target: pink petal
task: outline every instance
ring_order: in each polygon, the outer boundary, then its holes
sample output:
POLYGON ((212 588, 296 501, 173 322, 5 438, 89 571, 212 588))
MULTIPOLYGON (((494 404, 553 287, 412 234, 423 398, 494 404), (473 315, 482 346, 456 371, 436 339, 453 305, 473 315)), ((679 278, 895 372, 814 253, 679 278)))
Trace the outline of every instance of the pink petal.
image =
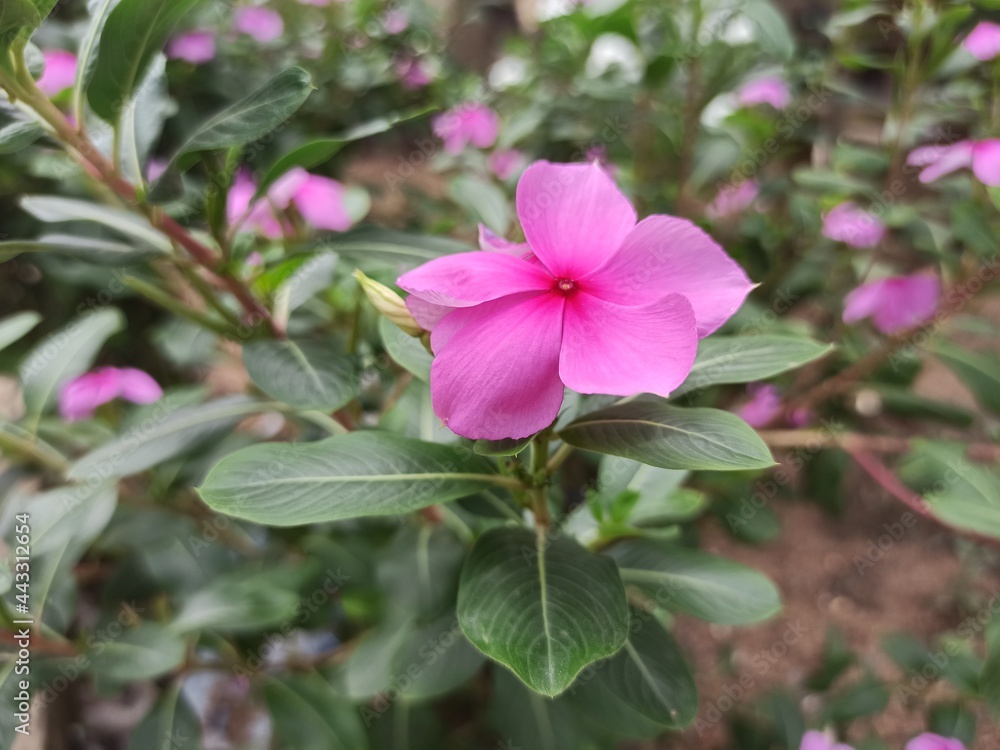
POLYGON ((471 308, 456 310, 447 316, 432 336, 432 341, 445 326, 453 329, 443 345, 435 345, 436 355, 431 368, 431 392, 434 411, 453 432, 472 439, 527 438, 555 421, 565 390, 559 378, 559 358, 564 300, 561 295, 546 293, 508 297, 471 308))
POLYGON ((831 744, 828 738, 824 733, 814 730, 810 730, 803 735, 799 750, 829 750, 831 744))
POLYGON ((119 396, 134 403, 144 404, 153 403, 163 396, 163 390, 152 377, 143 371, 135 368, 119 368, 118 373, 119 396))
POLYGON ((499 121, 495 112, 487 106, 472 102, 467 102, 435 117, 432 122, 432 127, 435 134, 444 141, 446 153, 458 154, 466 145, 471 144, 479 148, 487 148, 493 145, 498 133, 499 121))
POLYGON ((879 307, 881 298, 884 292, 884 280, 879 280, 864 284, 856 288, 846 295, 843 317, 843 321, 850 324, 871 316, 879 307))
POLYGON ((988 139, 974 143, 972 154, 972 168, 975 175, 983 184, 993 187, 1000 186, 1000 139, 988 139))
POLYGON ((855 248, 869 248, 878 244, 884 236, 886 229, 882 221, 872 213, 861 208, 853 202, 846 202, 838 205, 825 215, 823 221, 822 232, 825 237, 844 243, 855 248))
POLYGON ((639 306, 627 307, 618 305, 583 292, 567 297, 559 371, 561 379, 570 389, 582 393, 595 393, 624 396, 642 393, 653 393, 664 397, 685 380, 695 359, 698 339, 694 312, 686 297, 673 293, 660 300, 639 306))
POLYGON ((233 29, 240 33, 246 34, 263 43, 271 42, 280 38, 284 30, 282 17, 274 10, 263 7, 241 7, 234 10, 233 29))
POLYGON ((405 301, 406 306, 416 321, 424 330, 431 331, 435 330, 438 324, 442 319, 456 308, 451 306, 434 304, 423 300, 412 293, 405 301))
POLYGON ((166 53, 169 58, 183 60, 192 64, 201 64, 212 60, 216 54, 216 45, 214 33, 210 31, 192 31, 178 36, 172 39, 167 46, 166 53))
POLYGON ((777 109, 784 109, 789 103, 791 96, 787 85, 782 79, 775 76, 769 76, 744 84, 736 93, 737 99, 742 106, 753 106, 759 104, 768 104, 777 109))
POLYGON ((752 398, 737 410, 737 415, 750 426, 756 428, 764 427, 771 423, 781 412, 781 394, 778 388, 772 385, 755 383, 748 386, 747 389, 752 398))
POLYGON ((383 15, 382 20, 383 27, 386 33, 390 35, 395 35, 400 33, 408 27, 409 21, 407 14, 404 10, 397 8, 387 10, 383 15))
POLYGON ((891 334, 923 323, 933 317, 939 303, 941 292, 940 282, 937 277, 926 274, 916 274, 908 277, 898 277, 885 280, 881 302, 873 317, 874 326, 883 333, 891 334))
POLYGON ((968 52, 981 61, 988 61, 1000 54, 1000 25, 986 20, 978 24, 963 41, 962 45, 968 52))
POLYGON ((309 173, 304 169, 297 167, 290 170, 275 180, 267 190, 267 200, 274 207, 282 211, 288 208, 299 191, 310 179, 309 173))
POLYGON ((98 368, 75 378, 62 385, 59 396, 59 412, 68 421, 75 421, 91 416, 96 408, 111 401, 119 395, 119 380, 117 368, 98 368))
POLYGON ((534 258, 528 245, 524 243, 514 243, 498 235, 481 223, 478 227, 478 236, 479 246, 481 250, 489 252, 497 252, 525 259, 534 258))
POLYGON ((948 738, 932 733, 924 733, 910 740, 906 745, 904 750, 965 750, 963 743, 959 740, 954 738, 948 738))
POLYGON ((625 306, 648 303, 673 293, 684 295, 694 309, 699 336, 704 337, 717 329, 740 307, 753 285, 739 265, 732 260, 714 240, 688 220, 656 214, 643 220, 628 234, 618 251, 599 269, 582 280, 581 285, 588 293, 625 306))
POLYGON ((60 50, 48 50, 43 53, 44 67, 42 75, 36 82, 39 89, 47 96, 51 97, 74 85, 77 65, 77 56, 71 52, 60 50))
POLYGON ((230 226, 234 226, 244 220, 249 211, 251 200, 256 191, 256 184, 250 176, 244 171, 239 171, 236 176, 227 194, 227 221, 230 226))
POLYGON ((926 184, 934 181, 943 176, 959 169, 971 166, 972 162, 973 147, 971 141, 960 141, 942 150, 937 160, 925 168, 919 176, 919 181, 926 184))
POLYGON ((501 149, 490 154, 487 160, 487 165, 499 180, 505 180, 512 176, 521 166, 524 161, 524 155, 519 151, 515 149, 501 149))
POLYGON ((517 212, 527 241, 533 252, 556 278, 578 279, 599 267, 616 252, 636 223, 636 214, 628 200, 600 167, 593 164, 554 164, 540 160, 528 167, 519 180, 516 193, 517 212))
POLYGON ((344 186, 338 181, 310 174, 307 181, 295 193, 294 202, 299 212, 308 223, 317 228, 335 231, 345 231, 351 227, 352 223, 344 201, 345 191, 344 186))
POLYGON ((731 185, 726 185, 719 190, 714 200, 706 208, 706 216, 713 219, 724 218, 742 213, 752 205, 759 193, 759 184, 754 180, 748 179, 735 186, 731 185))
POLYGON ((474 252, 463 253, 437 258, 401 276, 396 282, 400 287, 423 300, 432 304, 458 308, 475 306, 484 302, 517 293, 547 291, 553 287, 553 279, 542 269, 514 256, 500 253, 474 252))

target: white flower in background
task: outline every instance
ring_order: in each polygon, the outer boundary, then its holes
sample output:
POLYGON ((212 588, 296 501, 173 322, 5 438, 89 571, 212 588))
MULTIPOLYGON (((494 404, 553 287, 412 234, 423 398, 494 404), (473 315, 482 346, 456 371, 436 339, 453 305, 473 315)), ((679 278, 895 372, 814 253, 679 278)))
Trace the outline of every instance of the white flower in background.
POLYGON ((622 35, 611 33, 600 35, 594 42, 585 66, 585 71, 588 76, 594 78, 601 76, 617 67, 619 77, 625 82, 636 83, 641 79, 645 68, 645 64, 639 51, 631 41, 622 35))
POLYGON ((494 63, 488 74, 489 85, 495 90, 503 90, 523 83, 527 77, 527 62, 522 58, 508 55, 501 58, 494 63))

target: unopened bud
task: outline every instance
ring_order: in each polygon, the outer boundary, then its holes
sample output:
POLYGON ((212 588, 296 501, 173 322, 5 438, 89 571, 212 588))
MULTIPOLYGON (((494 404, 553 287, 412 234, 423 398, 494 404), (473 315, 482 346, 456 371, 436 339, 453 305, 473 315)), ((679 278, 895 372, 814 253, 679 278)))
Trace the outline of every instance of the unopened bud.
POLYGON ((424 331, 411 315, 400 295, 388 287, 368 277, 357 268, 352 275, 360 284, 367 297, 377 311, 409 335, 419 337, 424 331))

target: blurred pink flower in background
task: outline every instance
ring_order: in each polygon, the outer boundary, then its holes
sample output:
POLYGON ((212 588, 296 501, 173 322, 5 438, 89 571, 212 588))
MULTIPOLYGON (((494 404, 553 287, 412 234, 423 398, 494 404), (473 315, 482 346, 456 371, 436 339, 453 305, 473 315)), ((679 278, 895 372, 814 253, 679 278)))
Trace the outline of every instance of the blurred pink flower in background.
POLYGON ((384 12, 382 19, 382 24, 384 29, 387 34, 394 35, 401 33, 408 28, 409 24, 408 14, 400 8, 393 8, 384 12))
POLYGON ((481 104, 469 102, 457 106, 435 117, 432 125, 434 133, 444 141, 445 151, 451 154, 458 154, 469 144, 482 149, 492 146, 498 134, 499 122, 497 114, 490 108, 481 104))
POLYGON ((924 272, 907 276, 890 277, 862 284, 846 296, 843 317, 844 323, 854 323, 865 318, 871 318, 877 330, 883 333, 891 334, 925 322, 933 317, 941 296, 941 283, 936 276, 924 272))
POLYGON ((149 158, 146 168, 147 181, 151 183, 155 182, 163 175, 167 168, 169 163, 167 159, 157 157, 149 158))
POLYGON ((741 106, 754 106, 760 104, 768 104, 777 109, 783 109, 790 103, 791 95, 787 85, 784 80, 776 76, 768 76, 746 83, 736 91, 737 100, 741 106))
POLYGON ((980 61, 986 61, 991 60, 1000 54, 1000 25, 989 21, 981 21, 962 42, 962 46, 971 54, 980 61))
POLYGON ((276 11, 265 7, 246 6, 235 9, 233 19, 233 29, 240 33, 248 35, 260 42, 265 43, 274 41, 281 37, 284 31, 284 26, 282 18, 276 11))
POLYGON ((799 750, 854 750, 851 746, 837 742, 829 735, 823 732, 813 730, 809 730, 803 736, 799 750))
MULTIPOLYGON (((532 434, 551 424, 558 414, 566 386, 579 393, 667 395, 688 377, 700 339, 720 327, 740 306, 753 286, 741 268, 703 231, 685 219, 655 214, 637 223, 636 211, 603 169, 594 164, 554 164, 542 161, 533 163, 519 179, 515 204, 527 244, 496 246, 497 252, 470 252, 437 258, 401 276, 396 283, 410 294, 405 303, 421 326, 432 332, 431 394, 434 411, 455 433, 474 439, 521 438, 532 434)), ((491 246, 500 238, 483 236, 491 246)))
POLYGON ((432 81, 432 77, 426 65, 418 58, 406 56, 397 58, 394 64, 394 69, 403 87, 407 89, 411 90, 423 87, 427 85, 432 81))
POLYGON ((62 50, 48 50, 43 52, 44 66, 43 72, 36 84, 43 93, 50 97, 54 96, 74 85, 77 65, 77 58, 75 54, 62 50))
POLYGON ((96 408, 119 397, 134 403, 145 404, 156 402, 162 395, 162 390, 153 378, 143 371, 133 368, 104 367, 96 369, 70 380, 61 388, 59 396, 59 412, 66 421, 75 421, 92 416, 96 408))
POLYGON ((830 239, 844 243, 858 249, 874 247, 882 240, 886 232, 886 228, 883 222, 871 213, 861 208, 855 203, 850 201, 837 205, 823 217, 822 234, 830 239))
MULTIPOLYGON (((755 429, 765 427, 773 422, 782 413, 782 391, 777 386, 763 383, 752 383, 747 386, 747 391, 750 396, 749 400, 736 410, 737 415, 755 429)), ((787 420, 790 425, 797 427, 805 426, 811 419, 810 410, 801 408, 792 411, 787 420)))
POLYGON ((977 141, 965 140, 946 146, 931 145, 918 148, 911 151, 907 158, 907 164, 925 168, 920 172, 919 179, 922 183, 932 182, 943 176, 959 169, 970 168, 978 179, 987 186, 1000 186, 1000 139, 986 139, 977 141))
POLYGON ((210 31, 190 31, 173 38, 166 47, 166 54, 169 58, 182 60, 192 64, 201 64, 212 60, 216 54, 216 42, 214 33, 210 31))
POLYGON ((491 153, 487 160, 488 168, 501 180, 505 180, 515 174, 524 166, 526 159, 523 153, 515 149, 500 149, 491 153))
POLYGON ((618 173, 618 167, 607 155, 607 149, 605 144, 601 143, 597 143, 589 147, 585 153, 585 160, 592 163, 597 163, 613 180, 617 179, 618 173))
POLYGON ((924 733, 907 742, 904 750, 965 750, 964 744, 960 740, 953 738, 948 738, 932 733, 924 733))
POLYGON ((720 188, 716 196, 706 209, 706 216, 713 219, 725 218, 743 213, 753 204, 760 192, 759 184, 755 180, 747 179, 737 185, 726 185, 720 188))
POLYGON ((297 0, 301 4, 311 5, 313 6, 324 7, 329 6, 331 0, 297 0))
POLYGON ((346 188, 336 180, 310 174, 300 167, 289 171, 270 186, 264 196, 250 203, 257 190, 257 184, 245 170, 238 173, 227 197, 227 218, 230 226, 241 226, 272 239, 281 237, 290 227, 279 214, 293 205, 305 221, 314 228, 336 231, 346 231, 353 223, 346 204, 346 188))

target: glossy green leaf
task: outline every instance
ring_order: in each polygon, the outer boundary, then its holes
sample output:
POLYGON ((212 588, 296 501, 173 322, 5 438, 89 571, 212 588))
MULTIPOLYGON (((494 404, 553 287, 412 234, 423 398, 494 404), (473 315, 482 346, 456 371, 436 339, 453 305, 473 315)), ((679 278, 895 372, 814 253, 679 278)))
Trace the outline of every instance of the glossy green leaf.
POLYGON ((1000 358, 993 354, 973 352, 945 341, 937 341, 931 347, 933 352, 944 361, 973 392, 981 404, 994 411, 1000 413, 1000 358))
POLYGON ((291 526, 378 515, 399 514, 469 495, 492 485, 493 470, 489 463, 466 448, 429 443, 379 432, 356 432, 309 444, 276 444, 251 446, 228 456, 213 468, 198 491, 207 504, 217 511, 267 525, 291 526))
POLYGON ((0 351, 21 339, 41 322, 43 316, 33 311, 25 311, 10 315, 0 320, 0 351))
POLYGON ((270 678, 264 683, 263 692, 275 730, 275 735, 281 738, 282 746, 299 750, 366 750, 369 746, 361 720, 354 707, 334 691, 332 686, 318 674, 308 673, 270 678))
POLYGON ((30 121, 14 121, 0 128, 0 155, 15 153, 32 144, 45 134, 44 129, 37 123, 30 121))
POLYGON ((564 427, 558 435, 566 442, 581 449, 620 456, 667 469, 710 470, 741 470, 766 468, 775 464, 768 448, 752 429, 736 416, 724 411, 704 408, 679 408, 660 400, 641 398, 588 413, 564 427))
POLYGON ((804 337, 781 335, 762 334, 754 336, 713 336, 699 342, 698 354, 687 379, 670 395, 677 396, 692 391, 719 384, 746 383, 768 379, 783 372, 794 369, 823 356, 832 350, 833 346, 804 337))
POLYGON ((467 549, 445 526, 424 524, 419 526, 409 525, 401 527, 380 558, 378 568, 379 580, 393 605, 417 617, 428 619, 454 607, 460 573, 467 549))
POLYGON ((83 480, 92 476, 121 477, 132 475, 196 449, 201 444, 231 430, 242 419, 267 409, 267 405, 241 396, 231 396, 195 405, 185 405, 183 401, 166 398, 150 407, 146 417, 113 440, 100 446, 79 459, 70 468, 66 476, 72 479, 83 480))
POLYGON ((627 584, 636 585, 659 605, 713 622, 728 624, 745 624, 759 621, 774 615, 781 607, 779 593, 772 582, 763 574, 739 563, 702 552, 650 539, 629 539, 616 544, 608 551, 617 562, 622 580, 627 584))
POLYGON ((71 235, 54 234, 44 236, 36 240, 10 241, 0 242, 0 261, 6 261, 25 253, 32 254, 51 254, 68 255, 81 260, 92 261, 99 264, 125 265, 155 256, 156 253, 139 251, 129 245, 122 243, 71 235))
POLYGON ((59 388, 71 379, 87 371, 106 340, 124 327, 124 317, 116 308, 104 308, 79 317, 67 326, 43 339, 22 362, 19 371, 27 414, 27 422, 29 426, 37 424, 37 419, 56 399, 59 388))
POLYGON ((460 175, 451 182, 449 192, 453 200, 467 210, 475 223, 481 223, 499 235, 505 234, 510 224, 509 200, 503 191, 494 184, 482 178, 472 175, 460 175))
POLYGON ((469 640, 488 656, 511 669, 530 689, 552 697, 564 691, 586 665, 619 651, 627 638, 628 616, 624 588, 610 559, 590 552, 566 537, 540 538, 534 531, 523 528, 495 528, 478 538, 463 568, 459 589, 457 612, 460 625, 469 640))
POLYGON ((275 586, 270 577, 259 574, 247 574, 238 573, 216 578, 204 588, 197 590, 184 599, 175 618, 170 624, 171 631, 182 634, 209 628, 225 632, 241 632, 258 630, 279 624, 293 619, 300 605, 299 597, 295 591, 275 586))
POLYGON ((0 64, 4 67, 9 67, 6 58, 11 48, 23 47, 31 33, 41 22, 43 17, 39 11, 37 3, 26 0, 5 0, 0 6, 0 56, 3 60, 0 64))
POLYGON ((391 358, 398 364, 425 383, 429 383, 430 373, 430 368, 433 358, 431 354, 424 346, 419 339, 413 337, 406 333, 386 318, 382 316, 379 320, 379 331, 383 344, 391 358))
POLYGON ((415 266, 444 255, 472 251, 472 247, 447 238, 416 235, 370 227, 363 227, 332 237, 325 243, 325 247, 349 258, 364 270, 374 269, 390 269, 394 272, 415 266))
POLYGON ((693 675, 676 641, 650 614, 632 610, 629 637, 621 651, 597 668, 597 678, 626 704, 653 721, 674 728, 683 727, 690 723, 698 711, 698 697, 693 675))
POLYGON ((266 172, 260 183, 255 198, 260 196, 281 176, 295 167, 310 169, 319 166, 331 158, 347 145, 355 141, 374 135, 386 132, 398 124, 424 116, 434 109, 423 109, 399 114, 389 115, 355 127, 339 136, 313 140, 294 149, 276 161, 266 172))
POLYGON ((332 341, 326 342, 286 339, 279 341, 263 340, 246 344, 243 348, 243 361, 248 373, 255 384, 271 397, 300 409, 315 409, 327 412, 335 411, 353 399, 359 392, 359 374, 354 360, 338 352, 332 341))
POLYGON ((154 56, 161 51, 176 25, 199 4, 202 0, 122 0, 108 15, 101 35, 96 63, 87 90, 88 100, 95 113, 108 122, 116 123, 126 104, 133 96, 154 56))
POLYGON ((166 690, 132 734, 128 746, 129 750, 143 750, 166 746, 186 750, 201 750, 201 724, 196 714, 184 698, 179 683, 166 690))
POLYGON ((23 196, 20 201, 20 207, 40 221, 51 223, 78 221, 98 223, 116 232, 137 240, 149 247, 164 253, 170 253, 172 249, 169 240, 151 227, 143 220, 133 213, 81 200, 52 196, 23 196))
POLYGON ((479 669, 485 660, 481 652, 473 647, 462 632, 453 612, 448 612, 428 624, 411 630, 402 641, 393 659, 391 672, 400 681, 396 687, 403 699, 411 701, 423 701, 443 695, 467 683, 479 669))

